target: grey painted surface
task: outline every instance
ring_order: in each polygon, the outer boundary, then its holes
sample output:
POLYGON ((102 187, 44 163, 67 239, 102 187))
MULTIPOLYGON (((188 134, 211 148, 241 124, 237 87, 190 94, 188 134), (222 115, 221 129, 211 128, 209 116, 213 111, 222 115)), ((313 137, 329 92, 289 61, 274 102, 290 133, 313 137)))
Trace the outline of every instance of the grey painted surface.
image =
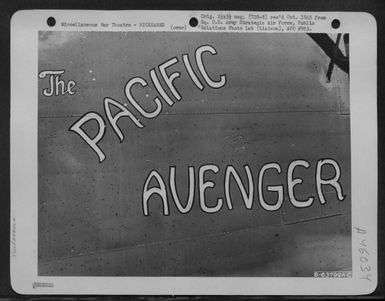
MULTIPOLYGON (((325 81, 329 59, 311 39, 303 34, 257 34, 103 33, 41 33, 39 43, 39 71, 65 69, 64 79, 77 81, 76 95, 50 98, 39 95, 39 275, 170 275, 201 276, 209 275, 262 276, 311 276, 314 270, 338 270, 351 268, 350 208, 350 124, 347 75, 335 67, 330 84, 325 81), (104 117, 103 97, 111 97, 125 104, 124 85, 131 77, 140 76, 149 81, 149 70, 176 55, 180 62, 168 70, 181 72, 181 78, 174 81, 183 99, 170 107, 164 103, 162 114, 154 119, 141 119, 146 127, 140 130, 126 117, 118 122, 126 138, 121 144, 108 123, 106 135, 99 144, 108 158, 100 165, 96 155, 82 139, 67 129, 87 111, 96 111, 104 117), (178 213, 168 190, 170 216, 163 216, 159 197, 150 198, 150 216, 142 216, 142 187, 151 170, 156 169, 168 183, 169 166, 176 166, 178 193, 182 200, 187 200, 188 166, 195 166, 196 173, 201 164, 215 163, 221 169, 217 175, 207 174, 207 178, 215 181, 217 186, 206 191, 208 201, 224 196, 223 180, 226 165, 234 165, 246 184, 246 175, 242 165, 248 164, 253 173, 255 193, 253 210, 246 210, 237 186, 232 181, 231 190, 234 209, 229 211, 225 205, 218 213, 208 215, 199 209, 197 187, 192 212, 185 214, 178 213), (218 52, 217 56, 205 55, 204 59, 208 72, 214 77, 226 73, 227 85, 217 90, 207 87, 202 92, 191 83, 181 62, 182 52, 192 56, 197 46, 211 44, 218 52), (264 211, 257 201, 257 180, 259 168, 267 162, 278 162, 283 170, 280 176, 272 172, 266 176, 265 185, 285 184, 285 198, 282 208, 275 212, 264 211), (343 202, 338 201, 333 187, 324 187, 327 203, 320 206, 315 187, 315 165, 320 158, 334 158, 341 166, 341 183, 347 196, 343 202), (288 164, 295 159, 305 159, 312 165, 309 169, 297 168, 295 175, 304 179, 304 183, 295 187, 298 198, 315 197, 314 205, 305 209, 295 208, 289 203, 285 181, 288 164)), ((151 84, 145 88, 133 89, 135 95, 148 110, 153 109, 152 99, 157 95, 151 84)), ((266 198, 273 203, 277 199, 274 193, 265 192, 266 198)), ((48 84, 45 80, 39 80, 39 91, 48 84)), ((97 130, 90 125, 89 132, 97 130)))

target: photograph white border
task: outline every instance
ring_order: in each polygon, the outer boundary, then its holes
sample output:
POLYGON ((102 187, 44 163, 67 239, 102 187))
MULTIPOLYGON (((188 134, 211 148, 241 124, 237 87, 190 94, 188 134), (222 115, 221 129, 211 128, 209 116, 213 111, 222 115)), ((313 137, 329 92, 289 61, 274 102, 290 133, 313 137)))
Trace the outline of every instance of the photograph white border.
MULTIPOLYGON (((56 30, 85 31, 122 31, 122 28, 60 27, 61 20, 89 23, 96 22, 165 22, 165 28, 141 28, 141 31, 170 31, 170 24, 187 25, 185 32, 199 32, 199 28, 192 28, 187 24, 190 18, 207 12, 204 11, 100 11, 70 10, 32 10, 15 12, 11 21, 11 190, 10 244, 11 286, 17 292, 23 294, 109 294, 216 295, 347 295, 368 294, 374 291, 377 285, 377 39, 377 25, 374 17, 368 13, 346 12, 305 12, 309 14, 317 14, 326 15, 326 19, 315 24, 310 32, 331 33, 341 32, 350 34, 350 81, 352 205, 352 253, 353 265, 352 278, 260 277, 67 277, 58 276, 54 277, 38 276, 37 246, 38 236, 38 154, 37 150, 38 94, 38 31, 56 30), (46 24, 47 18, 54 16, 58 23, 53 29, 46 24), (340 19, 341 25, 337 31, 330 26, 333 19, 340 19), (371 273, 371 281, 364 278, 371 273)), ((124 28, 125 31, 138 31, 135 27, 124 28)), ((249 12, 231 12, 247 16, 249 12)), ((279 12, 262 12, 267 15, 279 12)), ((288 12, 298 15, 302 12, 288 12)))

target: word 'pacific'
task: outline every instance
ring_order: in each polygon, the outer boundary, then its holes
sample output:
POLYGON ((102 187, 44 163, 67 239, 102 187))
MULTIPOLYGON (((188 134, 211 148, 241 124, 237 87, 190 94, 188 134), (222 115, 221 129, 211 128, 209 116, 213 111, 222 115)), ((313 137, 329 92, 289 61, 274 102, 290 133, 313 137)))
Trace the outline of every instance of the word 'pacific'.
MULTIPOLYGON (((216 185, 213 181, 205 180, 205 174, 209 172, 216 174, 220 171, 217 165, 212 164, 208 164, 199 167, 198 174, 198 186, 196 190, 195 185, 195 168, 192 166, 188 167, 189 180, 188 181, 188 193, 187 202, 183 205, 177 192, 176 183, 176 166, 171 166, 169 172, 169 186, 173 200, 179 212, 183 214, 188 213, 192 208, 194 200, 194 192, 198 189, 199 199, 199 205, 202 211, 206 213, 216 213, 226 204, 229 210, 233 210, 230 188, 230 181, 234 179, 241 193, 246 209, 251 210, 254 202, 254 184, 253 175, 248 165, 243 166, 247 175, 248 187, 247 191, 238 173, 234 167, 230 165, 226 166, 224 181, 224 190, 225 198, 218 198, 214 201, 216 204, 212 206, 213 200, 208 202, 205 196, 205 192, 208 188, 212 188, 216 185), (211 206, 207 205, 211 202, 211 206)), ((267 172, 281 174, 282 170, 279 164, 274 162, 265 164, 259 170, 257 183, 259 204, 267 211, 275 211, 281 208, 284 198, 284 191, 287 190, 288 198, 291 204, 297 208, 305 208, 311 206, 314 201, 314 197, 310 196, 305 200, 298 199, 295 194, 294 188, 303 182, 303 179, 299 177, 294 177, 294 170, 300 167, 307 169, 311 166, 306 160, 294 160, 289 165, 286 172, 285 189, 283 184, 269 185, 266 187, 263 185, 267 172), (276 199, 275 203, 266 201, 266 194, 276 194, 276 199)), ((315 180, 316 190, 319 200, 322 205, 327 203, 322 190, 322 186, 327 185, 332 186, 335 190, 339 201, 343 201, 345 197, 339 180, 341 175, 340 167, 334 159, 319 159, 316 166, 315 180), (323 173, 323 166, 328 166, 334 170, 334 176, 326 179, 323 173)), ((154 196, 159 196, 163 206, 163 215, 170 215, 166 186, 162 177, 156 170, 152 170, 147 177, 143 187, 142 199, 143 213, 145 216, 149 216, 149 200, 154 196), (151 182, 157 182, 157 185, 149 187, 151 182)))
MULTIPOLYGON (((157 117, 162 112, 162 103, 159 97, 170 106, 174 106, 175 100, 179 101, 183 99, 173 82, 182 75, 179 72, 167 73, 168 68, 179 62, 178 57, 173 57, 157 67, 161 77, 169 92, 162 85, 154 67, 149 73, 152 83, 159 95, 152 100, 157 107, 152 111, 145 110, 133 96, 131 90, 134 85, 139 85, 145 88, 148 84, 147 81, 141 77, 134 77, 127 82, 124 89, 126 97, 131 104, 144 118, 149 119, 157 117), (170 96, 171 91, 172 97, 170 96)), ((71 126, 69 130, 78 134, 97 154, 100 162, 104 161, 106 157, 104 153, 98 145, 104 136, 106 129, 106 124, 104 118, 96 112, 89 112, 84 115, 71 126), (83 125, 93 120, 98 123, 98 132, 94 137, 90 137, 82 127, 83 125)), ((129 117, 138 128, 144 128, 143 124, 126 106, 114 99, 107 97, 104 100, 104 109, 107 119, 121 143, 125 138, 117 123, 121 117, 129 117), (114 116, 111 111, 111 105, 119 110, 114 116)), ((219 76, 219 80, 215 81, 209 76, 207 71, 203 62, 203 53, 209 52, 213 55, 217 54, 215 48, 209 45, 204 45, 196 49, 195 54, 195 60, 200 74, 207 85, 212 88, 217 89, 223 87, 226 83, 226 77, 224 74, 219 76)), ((196 73, 193 69, 188 54, 182 54, 183 64, 190 78, 197 88, 203 92, 204 86, 196 73)))

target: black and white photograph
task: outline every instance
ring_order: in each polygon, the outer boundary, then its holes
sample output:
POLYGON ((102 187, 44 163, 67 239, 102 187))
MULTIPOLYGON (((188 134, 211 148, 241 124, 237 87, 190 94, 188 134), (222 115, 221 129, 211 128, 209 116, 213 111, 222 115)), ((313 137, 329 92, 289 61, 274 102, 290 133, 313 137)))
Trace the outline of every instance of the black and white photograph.
POLYGON ((154 33, 39 31, 39 76, 38 167, 39 275, 132 276, 312 276, 316 273, 331 272, 351 273, 351 232, 349 74, 348 35, 256 33, 252 34, 214 33, 154 33))
MULTIPOLYGON (((323 283, 314 292, 335 281, 330 291, 334 292, 354 281, 365 283, 360 290, 369 289, 376 280, 373 237, 372 224, 375 220, 374 196, 367 193, 375 184, 375 173, 369 174, 375 160, 371 122, 375 120, 370 84, 374 82, 372 77, 371 52, 357 46, 353 14, 337 16, 326 14, 219 12, 186 13, 169 20, 162 14, 143 15, 139 12, 130 19, 78 12, 77 16, 45 14, 46 24, 35 23, 29 39, 31 47, 31 75, 36 77, 31 88, 33 103, 28 106, 15 85, 14 128, 14 149, 22 150, 25 143, 33 146, 31 154, 15 155, 13 170, 21 170, 27 163, 33 179, 24 190, 13 188, 19 200, 31 197, 30 207, 22 209, 20 201, 14 201, 11 219, 11 247, 17 284, 26 283, 36 292, 92 292, 90 283, 100 285, 100 292, 112 293, 119 283, 119 292, 198 292, 200 287, 211 294, 260 292, 275 293, 273 285, 264 287, 270 278, 282 284, 282 292, 303 291, 312 294, 311 287, 300 288, 300 283, 323 283), (21 276, 20 269, 29 257, 34 277, 21 276), (356 58, 362 49, 368 54, 366 65, 356 58), (32 119, 29 131, 17 126, 32 119), (361 93, 366 93, 368 108, 362 107, 361 93), (358 203, 364 193, 367 198, 366 204, 358 203), (357 84, 357 78, 362 78, 360 89, 357 84)), ((17 64, 30 59, 22 55, 26 51, 18 44, 17 64)), ((359 15, 371 27, 370 18, 359 15)))

